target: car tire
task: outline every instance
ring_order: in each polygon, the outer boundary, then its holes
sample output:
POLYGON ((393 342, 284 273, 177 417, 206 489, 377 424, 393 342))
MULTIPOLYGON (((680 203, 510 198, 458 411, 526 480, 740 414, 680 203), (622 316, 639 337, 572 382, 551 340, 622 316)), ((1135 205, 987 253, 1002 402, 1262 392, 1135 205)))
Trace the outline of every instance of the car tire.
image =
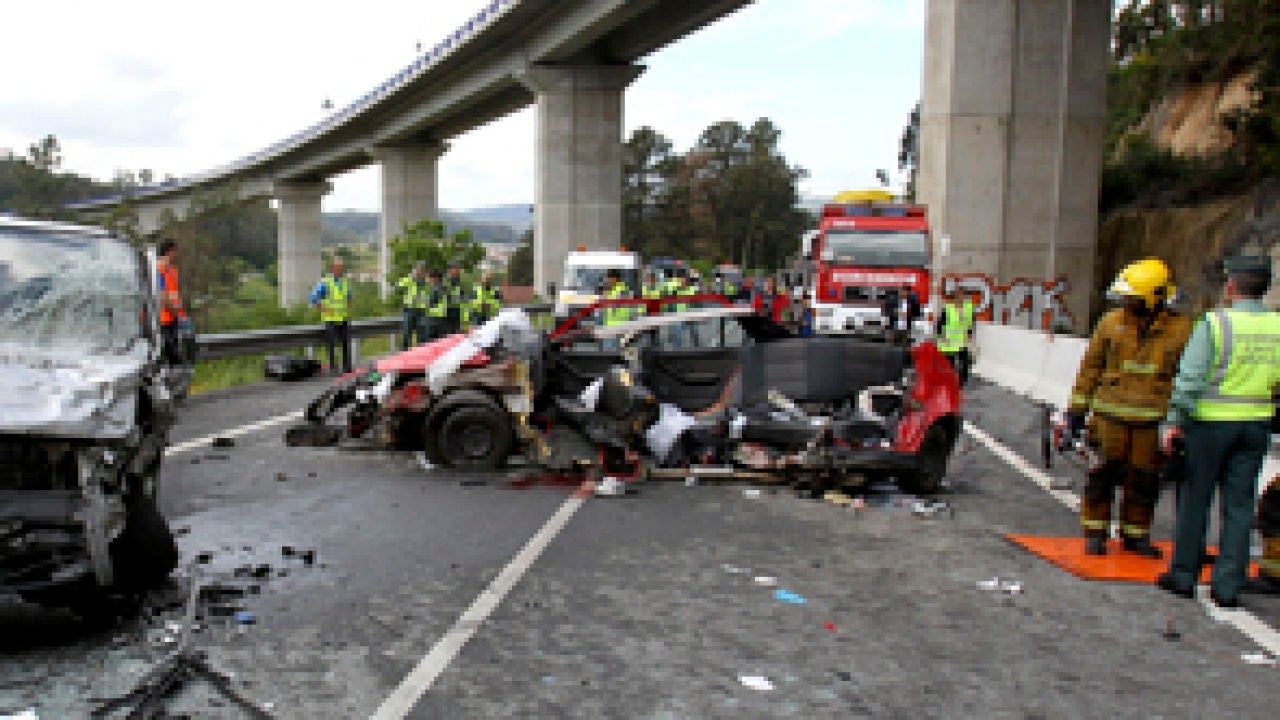
POLYGON ((945 476, 951 445, 949 434, 942 426, 934 425, 927 431, 918 451, 920 466, 916 472, 904 474, 899 480, 899 484, 905 492, 920 495, 928 495, 937 493, 945 476))
POLYGON ((126 525, 124 531, 111 543, 110 550, 114 575, 114 587, 124 591, 141 591, 151 588, 163 581, 178 564, 178 551, 173 535, 154 500, 139 493, 132 493, 126 500, 126 525))
MULTIPOLYGON (((508 418, 496 406, 476 404, 462 406, 449 413, 439 425, 439 433, 434 436, 435 452, 444 466, 459 470, 485 471, 500 468, 507 462, 513 443, 512 432, 508 418)), ((432 442, 427 441, 429 459, 432 442)))

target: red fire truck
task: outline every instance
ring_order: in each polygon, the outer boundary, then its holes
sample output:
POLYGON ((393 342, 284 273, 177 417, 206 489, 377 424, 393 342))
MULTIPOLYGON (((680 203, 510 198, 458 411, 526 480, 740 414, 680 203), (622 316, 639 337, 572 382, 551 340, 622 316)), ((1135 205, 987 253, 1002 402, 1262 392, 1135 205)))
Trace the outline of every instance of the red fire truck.
POLYGON ((821 334, 883 334, 888 328, 885 307, 899 302, 914 293, 921 314, 911 329, 920 332, 928 327, 931 244, 925 206, 896 203, 893 195, 884 190, 843 192, 823 208, 817 232, 808 237, 802 252, 807 260, 808 292, 814 315, 814 331, 821 334))

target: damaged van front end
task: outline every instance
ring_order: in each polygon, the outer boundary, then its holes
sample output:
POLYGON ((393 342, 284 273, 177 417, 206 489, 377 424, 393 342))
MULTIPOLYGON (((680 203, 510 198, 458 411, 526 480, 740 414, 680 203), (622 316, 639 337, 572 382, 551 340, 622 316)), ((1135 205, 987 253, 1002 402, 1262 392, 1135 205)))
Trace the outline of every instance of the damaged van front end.
POLYGON ((168 385, 154 319, 153 291, 148 261, 127 244, 97 230, 0 218, 0 319, 0 590, 40 603, 73 606, 89 602, 102 591, 134 591, 165 577, 177 561, 173 539, 157 508, 159 467, 172 418, 173 388, 168 385))

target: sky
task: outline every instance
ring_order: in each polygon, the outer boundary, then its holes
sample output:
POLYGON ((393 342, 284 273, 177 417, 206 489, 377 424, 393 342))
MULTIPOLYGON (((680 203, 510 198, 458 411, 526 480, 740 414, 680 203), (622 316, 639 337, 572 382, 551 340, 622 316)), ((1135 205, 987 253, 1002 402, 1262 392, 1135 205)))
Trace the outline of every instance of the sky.
MULTIPOLYGON (((34 141, 52 132, 62 143, 65 169, 107 181, 120 169, 182 176, 213 168, 264 147, 322 118, 327 97, 338 109, 414 61, 418 44, 429 48, 480 9, 482 0, 315 0, 305 4, 238 0, 196 4, 146 0, 48 0, 1 5, 0 146, 21 154, 34 141)), ((688 150, 704 127, 721 120, 772 119, 782 130, 781 148, 791 162, 810 171, 800 191, 815 196, 874 185, 876 168, 895 169, 900 133, 920 93, 925 0, 760 0, 641 60, 647 69, 625 94, 625 133, 649 124, 672 140, 677 150, 688 150)), ((441 208, 458 209, 533 201, 534 113, 528 108, 452 140, 439 166, 441 208)), ((324 210, 379 209, 378 169, 372 165, 333 179, 334 189, 324 200, 324 210)))

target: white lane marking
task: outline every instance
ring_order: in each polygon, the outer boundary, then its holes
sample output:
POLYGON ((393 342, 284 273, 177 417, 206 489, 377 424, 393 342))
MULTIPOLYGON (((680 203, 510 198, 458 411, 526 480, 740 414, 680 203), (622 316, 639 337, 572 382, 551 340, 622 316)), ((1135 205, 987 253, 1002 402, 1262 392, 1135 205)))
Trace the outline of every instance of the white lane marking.
POLYGON ((1015 452, 970 422, 965 421, 963 425, 965 432, 976 439, 995 455, 1013 467, 1052 496, 1074 511, 1079 511, 1080 502, 1078 497, 1070 491, 1053 488, 1053 480, 1049 475, 1029 463, 1015 452))
POLYGON ((400 720, 408 714, 498 605, 568 522, 585 501, 586 495, 580 491, 567 500, 559 509, 511 560, 501 572, 463 613, 371 716, 371 720, 400 720))
POLYGON ((165 456, 168 457, 200 447, 209 447, 216 438, 223 437, 232 438, 304 417, 302 411, 295 411, 239 427, 230 429, 169 446, 165 451, 165 456))
MULTIPOLYGON (((1049 476, 1033 466, 1015 452, 966 420, 963 426, 966 433, 977 440, 996 455, 1072 510, 1079 512, 1079 497, 1067 491, 1051 489, 1051 480, 1049 476)), ((1199 586, 1201 601, 1211 619, 1231 625, 1258 645, 1274 655, 1280 656, 1280 633, 1244 609, 1230 610, 1219 609, 1209 601, 1206 586, 1199 586)))

